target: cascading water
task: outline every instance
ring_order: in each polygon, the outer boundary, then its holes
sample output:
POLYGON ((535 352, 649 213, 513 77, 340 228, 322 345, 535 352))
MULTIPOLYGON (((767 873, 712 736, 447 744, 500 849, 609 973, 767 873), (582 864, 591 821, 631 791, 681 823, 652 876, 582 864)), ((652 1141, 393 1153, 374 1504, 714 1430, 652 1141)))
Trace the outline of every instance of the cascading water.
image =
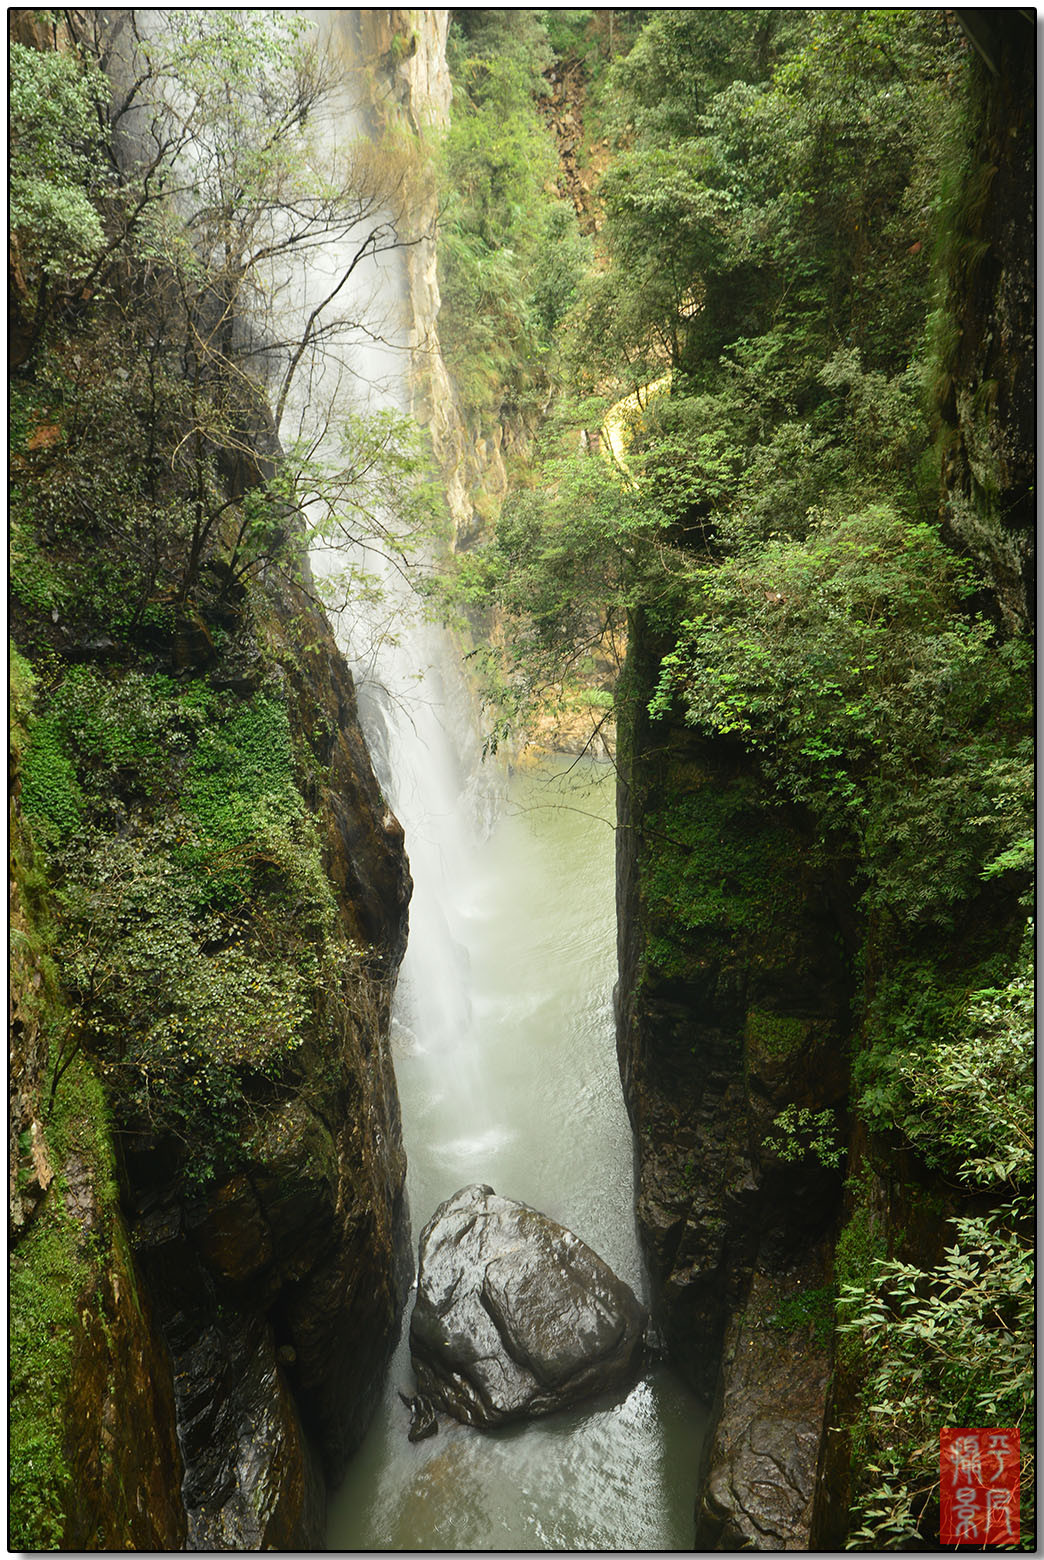
MULTIPOLYGON (((415 1236, 440 1201, 473 1180, 537 1207, 579 1233, 639 1294, 645 1287, 634 1222, 633 1151, 616 1065, 611 998, 615 958, 612 773, 607 765, 548 764, 514 777, 482 764, 467 691, 451 643, 431 626, 406 624, 394 638, 379 625, 404 616, 406 588, 394 566, 378 566, 385 596, 375 616, 350 601, 337 619, 342 645, 356 670, 362 717, 381 785, 404 827, 414 881, 409 942, 395 1001, 392 1038, 409 1166, 407 1183, 415 1236)), ((398 1388, 413 1388, 405 1328, 373 1427, 331 1504, 328 1540, 331 1548, 658 1549, 690 1546, 700 1427, 695 1403, 664 1370, 645 1378, 628 1394, 539 1422, 486 1434, 446 1421, 435 1439, 410 1444, 398 1388)), ((360 332, 288 411, 314 441, 347 409, 406 402, 401 256, 391 252, 356 268, 353 305, 376 307, 385 345, 360 332)), ((351 257, 332 249, 295 280, 290 307, 300 322, 351 257)), ((350 133, 346 103, 335 122, 338 136, 350 133)))
MULTIPOLYGON (((415 1226, 419 1228, 443 1197, 474 1179, 541 1209, 578 1232, 640 1293, 644 1283, 634 1223, 632 1146, 616 1068, 611 997, 614 967, 612 768, 589 763, 582 787, 566 759, 512 777, 489 837, 463 869, 471 1012, 460 1042, 473 1048, 481 1114, 427 1028, 423 999, 407 1014, 413 1045, 397 1029, 395 1044, 415 1226)), ((665 1370, 654 1371, 627 1394, 490 1434, 444 1420, 436 1437, 411 1445, 398 1389, 413 1390, 406 1336, 402 1337, 372 1429, 331 1504, 327 1543, 343 1549, 671 1549, 691 1546, 701 1423, 695 1403, 665 1370)))

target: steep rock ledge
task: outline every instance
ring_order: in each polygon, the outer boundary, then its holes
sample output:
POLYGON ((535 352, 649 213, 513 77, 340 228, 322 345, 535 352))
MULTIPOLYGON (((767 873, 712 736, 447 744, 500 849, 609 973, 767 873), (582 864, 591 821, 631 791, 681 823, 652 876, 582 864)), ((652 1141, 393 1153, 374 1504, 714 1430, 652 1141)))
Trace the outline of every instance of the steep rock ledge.
POLYGON ((174 1193, 161 1145, 129 1142, 124 1157, 132 1201, 131 1233, 174 1363, 179 1431, 186 1466, 185 1496, 191 1547, 294 1547, 320 1544, 325 1511, 324 1480, 336 1482, 366 1429, 394 1343, 410 1267, 403 1191, 405 1168, 397 1094, 387 1038, 388 1009, 395 971, 404 949, 410 883, 400 827, 380 796, 360 731, 352 680, 325 621, 296 590, 273 597, 246 658, 255 669, 280 668, 295 732, 305 740, 314 762, 302 789, 321 822, 324 860, 348 938, 370 950, 371 973, 350 976, 318 993, 319 1026, 308 1044, 295 1094, 261 1111, 246 1166, 195 1204, 174 1193), (291 623, 308 623, 308 651, 291 651, 291 623))
MULTIPOLYGON (((442 478, 457 548, 468 548, 484 531, 487 515, 497 510, 508 490, 507 460, 512 450, 524 448, 529 433, 519 419, 504 415, 488 428, 465 422, 440 346, 437 321, 441 303, 438 278, 435 228, 439 196, 434 180, 422 174, 416 181, 406 260, 410 300, 411 395, 413 415, 428 429, 442 478)), ((376 9, 356 10, 343 25, 353 26, 357 58, 367 62, 361 95, 366 98, 373 134, 405 129, 416 138, 418 165, 422 170, 449 122, 452 91, 445 50, 452 12, 445 10, 376 9)))
POLYGON ((638 1217, 654 1288, 654 1310, 672 1361, 704 1399, 726 1405, 711 1455, 709 1486, 717 1497, 700 1530, 750 1540, 755 1505, 766 1525, 759 1547, 789 1544, 784 1514, 800 1509, 807 1533, 826 1395, 823 1348, 807 1332, 771 1327, 766 1296, 813 1298, 829 1280, 830 1241, 840 1211, 841 1175, 810 1158, 791 1163, 780 1157, 771 1128, 785 1106, 830 1112, 842 1128, 848 1083, 846 1045, 851 987, 842 885, 814 867, 802 819, 773 801, 737 748, 701 740, 679 725, 651 722, 645 712, 659 648, 640 619, 634 624, 621 707, 617 865, 619 931, 618 1050, 638 1152, 638 1217), (742 1480, 766 1481, 752 1428, 801 1373, 810 1386, 792 1427, 801 1455, 785 1469, 767 1450, 777 1494, 753 1500, 742 1480), (724 1452, 731 1438, 747 1437, 750 1463, 734 1488, 724 1452))
MULTIPOLYGON (((58 1310, 62 1355, 52 1365, 64 1432, 49 1509, 62 1511, 62 1542, 70 1548, 309 1548, 322 1544, 326 1482, 337 1480, 368 1424, 395 1339, 411 1268, 403 1190, 405 1170, 398 1102, 387 1037, 388 1005, 405 938, 410 882, 400 826, 382 799, 358 724, 353 683, 325 621, 298 588, 255 594, 249 622, 220 657, 207 650, 210 683, 243 692, 280 682, 304 765, 300 788, 315 816, 347 946, 369 950, 316 995, 315 1018, 294 1068, 294 1084, 257 1103, 242 1165, 195 1195, 186 1190, 172 1141, 118 1120, 113 1162, 108 1113, 85 1055, 48 1101, 47 1090, 56 1061, 43 1030, 62 1003, 60 973, 35 949, 33 920, 24 910, 21 880, 36 884, 31 844, 14 816, 23 856, 11 892, 19 958, 12 970, 12 1229, 19 1238, 14 1280, 58 1310), (135 1435, 120 1436, 116 1416, 134 1414, 135 1435), (47 1255, 60 1239, 64 1268, 47 1255)), ((176 635, 166 651, 181 674, 194 670, 184 637, 176 635)), ((30 1336, 20 1357, 34 1358, 30 1336)))

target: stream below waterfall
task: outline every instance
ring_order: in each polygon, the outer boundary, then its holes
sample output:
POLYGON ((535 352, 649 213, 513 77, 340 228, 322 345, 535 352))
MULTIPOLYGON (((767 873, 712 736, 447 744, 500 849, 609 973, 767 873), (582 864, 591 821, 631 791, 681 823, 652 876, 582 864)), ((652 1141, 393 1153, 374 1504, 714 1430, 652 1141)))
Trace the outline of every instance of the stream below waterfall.
MULTIPOLYGON (((461 769, 455 777, 436 752, 390 753, 385 731, 373 737, 383 782, 404 823, 415 879, 410 936, 393 1017, 393 1051, 402 1107, 414 1241, 440 1200, 477 1180, 553 1216, 585 1239, 641 1297, 647 1298, 634 1218, 633 1147, 617 1069, 612 1008, 615 972, 614 771, 605 763, 556 759, 512 775, 497 794, 461 769)), ((485 1433, 443 1418, 437 1436, 411 1445, 398 1388, 412 1390, 407 1317, 376 1419, 341 1488, 332 1496, 327 1542, 336 1549, 653 1550, 691 1547, 703 1420, 699 1405, 666 1369, 658 1369, 620 1395, 542 1420, 485 1433)), ((425 712, 438 723, 438 705, 428 703, 408 725, 414 740, 425 712)))

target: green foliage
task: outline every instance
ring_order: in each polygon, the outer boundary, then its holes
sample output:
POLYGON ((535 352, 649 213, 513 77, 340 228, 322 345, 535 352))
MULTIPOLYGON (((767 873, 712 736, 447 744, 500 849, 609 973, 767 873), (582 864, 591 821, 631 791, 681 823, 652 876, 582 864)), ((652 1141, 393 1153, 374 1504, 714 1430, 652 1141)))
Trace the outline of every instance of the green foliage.
POLYGON ((12 594, 23 606, 40 615, 62 612, 72 595, 71 584, 46 550, 39 545, 34 526, 26 521, 21 512, 22 491, 16 487, 11 493, 10 554, 9 584, 12 594))
POLYGON ((236 1164, 243 1151, 244 1117, 250 1089, 263 1079, 281 1080, 289 1056, 301 1046, 319 971, 318 952, 296 928, 279 928, 263 903, 252 904, 250 920, 201 907, 199 878, 183 865, 183 851, 198 845, 176 821, 139 832, 133 842, 115 837, 90 839, 83 853, 69 858, 71 880, 63 895, 71 934, 67 981, 78 1005, 73 1022, 84 1030, 116 1102, 123 1127, 172 1137, 183 1145, 186 1184, 202 1185, 218 1168, 236 1164))
POLYGON ((635 465, 644 501, 659 507, 671 522, 671 534, 681 542, 694 534, 698 543, 706 540, 706 519, 735 493, 745 465, 745 451, 719 419, 719 406, 709 397, 668 395, 655 398, 644 414, 629 456, 635 465))
POLYGON ((966 994, 967 975, 957 984, 931 960, 897 957, 875 988, 864 1019, 864 1042, 853 1063, 853 1084, 863 1118, 874 1128, 885 1131, 895 1126, 914 1130, 908 1093, 901 1080, 901 1068, 926 1045, 940 1041, 958 1025, 966 994))
MULTIPOLYGON (((403 569, 416 568, 417 553, 444 525, 444 504, 430 481, 430 448, 414 421, 392 410, 345 416, 327 439, 324 457, 291 445, 280 462, 255 469, 245 491, 230 499, 222 463, 205 452, 187 467, 177 449, 194 414, 187 388, 150 359, 151 349, 131 332, 99 325, 96 332, 82 330, 75 358, 44 355, 37 365, 35 397, 23 396, 12 501, 12 584, 20 621, 46 640, 53 614, 93 636, 128 646, 170 643, 184 619, 201 617, 215 643, 235 627, 245 582, 265 572, 300 581, 308 549, 382 555, 403 569), (59 429, 61 437, 29 451, 26 436, 39 423, 59 429), (104 360, 117 346, 126 353, 120 375, 109 375, 104 360)), ((354 562, 347 569, 335 562, 323 570, 323 587, 338 606, 351 591, 380 598, 378 572, 354 562)))
POLYGON ((1015 1189, 1029 1185, 1033 1171, 1034 1070, 1034 982, 1031 922, 1010 978, 1001 985, 945 992, 925 982, 920 1002, 910 1001, 910 982, 897 982, 894 996, 884 991, 871 1021, 878 1040, 859 1070, 863 1081, 870 1079, 860 1106, 867 1119, 899 1128, 929 1162, 970 1183, 1015 1189))
POLYGON ((50 829, 59 841, 77 829, 84 807, 83 794, 77 781, 75 767, 68 752, 62 721, 56 716, 44 716, 34 724, 29 745, 23 757, 21 801, 23 811, 30 821, 39 820, 50 829))
POLYGON ((769 1320, 769 1325, 783 1332, 792 1333, 807 1329, 817 1345, 824 1346, 829 1342, 833 1333, 835 1296, 832 1287, 826 1286, 798 1291, 785 1297, 769 1320))
POLYGON ((40 51, 13 42, 9 51, 9 104, 11 133, 10 188, 10 220, 17 239, 17 256, 30 281, 68 284, 88 272, 104 246, 105 234, 95 202, 104 184, 103 164, 98 154, 98 111, 110 96, 108 83, 100 70, 69 52, 40 51))
POLYGON ((634 491, 609 464, 588 454, 562 456, 560 443, 549 434, 551 451, 540 467, 543 487, 515 489, 505 500, 493 536, 456 558, 435 587, 442 607, 467 613, 494 608, 512 623, 506 642, 493 644, 483 658, 483 690, 489 703, 499 710, 507 728, 521 724, 551 689, 570 687, 623 628, 625 609, 644 593, 650 595, 648 555, 658 533, 658 513, 639 502, 634 491))
MULTIPOLYGON (((1026 1189, 1030 1148, 1030 976, 1025 954, 1011 966, 1018 905, 1029 894, 1033 827, 1031 649, 981 610, 997 580, 977 579, 940 532, 931 386, 952 424, 952 376, 962 325, 939 306, 941 261, 970 285, 991 239, 981 226, 992 170, 970 150, 988 142, 965 116, 969 53, 944 12, 833 10, 814 12, 665 11, 640 17, 638 41, 610 73, 619 151, 602 181, 598 258, 557 330, 578 402, 561 402, 563 428, 604 431, 628 396, 626 468, 604 492, 550 450, 503 507, 500 538, 468 558, 457 585, 468 610, 496 601, 517 666, 497 663, 513 697, 525 681, 548 684, 581 644, 581 627, 638 608, 643 636, 668 643, 648 713, 661 724, 643 748, 670 752, 679 721, 735 759, 742 779, 679 796, 662 775, 655 809, 639 817, 647 973, 683 979, 715 958, 763 957, 790 924, 802 891, 787 816, 798 817, 816 860, 852 876, 856 935, 864 935, 862 1045, 854 1060, 853 1096, 869 1129, 901 1136, 922 1167, 996 1198, 1026 1189)), ((886 1261, 886 1207, 867 1178, 835 1252, 847 1321, 838 1358, 865 1395, 852 1434, 874 1477, 859 1495, 858 1540, 881 1547, 930 1538, 939 1424, 1023 1423, 1030 1397, 1027 1264, 1018 1208, 957 1222, 958 1249, 919 1270, 886 1261)), ((779 1153, 839 1163, 831 1113, 788 1109, 771 1135, 779 1153)), ((786 1056, 792 1032, 755 1009, 747 1042, 786 1056)), ((555 47, 580 54, 594 23, 580 16, 551 24, 555 47)), ((973 410, 978 430, 991 427, 998 387, 984 382, 973 410)), ((983 461, 984 506, 994 503, 983 461)))
POLYGON ((602 181, 609 249, 618 283, 612 288, 613 271, 595 290, 585 316, 589 333, 602 315, 597 362, 626 363, 629 383, 640 384, 669 368, 677 367, 682 360, 687 319, 703 306, 703 279, 721 266, 725 251, 728 198, 705 181, 708 153, 700 141, 685 141, 672 148, 645 147, 616 159, 602 181))
POLYGON ((70 1473, 64 1455, 67 1398, 82 1307, 94 1303, 87 1286, 96 1275, 97 1246, 116 1207, 113 1160, 105 1107, 99 1083, 83 1060, 77 1062, 68 1091, 46 1125, 47 1146, 52 1162, 60 1167, 73 1152, 90 1175, 99 1220, 88 1240, 65 1205, 65 1182, 60 1169, 33 1224, 12 1253, 9 1282, 9 1541, 13 1548, 30 1551, 60 1548, 70 1473))
POLYGON ((590 27, 594 12, 589 9, 578 8, 560 9, 547 10, 545 21, 548 42, 553 53, 557 59, 580 54, 586 50, 590 27))
POLYGON ((184 811, 195 821, 206 846, 220 852, 234 851, 253 835, 256 814, 269 802, 278 808, 292 806, 293 785, 292 778, 293 754, 286 708, 268 696, 260 695, 231 714, 230 718, 204 729, 190 759, 183 796, 184 811))
POLYGON ((813 1111, 808 1108, 790 1104, 777 1114, 765 1142, 781 1159, 789 1163, 799 1163, 811 1159, 830 1169, 838 1168, 845 1156, 845 1148, 838 1143, 836 1113, 831 1110, 813 1111))
POLYGON ((121 1130, 151 1133, 179 1144, 187 1184, 201 1184, 220 1167, 238 1162, 255 1099, 285 1085, 295 1056, 311 1029, 320 970, 341 957, 332 940, 337 914, 314 827, 294 780, 295 759, 286 710, 278 698, 263 692, 244 702, 198 681, 177 687, 170 678, 132 672, 109 679, 91 668, 73 667, 58 683, 33 727, 23 762, 23 808, 35 827, 50 825, 46 833, 63 909, 63 982, 70 1010, 59 1026, 52 1063, 52 1098, 66 1096, 65 1072, 83 1050, 98 1060, 121 1130))
POLYGON ((53 615, 109 637, 134 639, 148 610, 170 603, 182 579, 192 534, 191 511, 186 501, 184 468, 172 456, 190 411, 184 387, 147 356, 135 328, 100 323, 81 327, 74 354, 41 352, 35 365, 35 395, 23 398, 23 427, 12 427, 12 459, 17 478, 12 491, 12 588, 26 620, 53 615), (30 449, 28 436, 40 424, 55 436, 30 449), (119 373, 110 371, 114 355, 121 361, 119 373))
POLYGON ((571 207, 548 192, 557 167, 553 144, 535 103, 552 57, 541 12, 462 12, 451 30, 449 57, 455 87, 453 118, 443 146, 443 183, 446 194, 439 249, 441 295, 440 336, 455 385, 466 412, 483 419, 497 414, 503 402, 519 408, 532 402, 542 381, 541 365, 549 350, 556 327, 573 300, 586 253, 571 207))
POLYGON ((854 1191, 854 1207, 837 1241, 835 1249, 835 1271, 839 1288, 864 1285, 872 1279, 876 1265, 887 1256, 884 1239, 872 1210, 872 1180, 865 1172, 861 1179, 850 1179, 846 1184, 854 1191))
MULTIPOLYGON (((835 1243, 834 1260, 835 1283, 839 1295, 852 1286, 864 1289, 872 1283, 879 1264, 887 1257, 887 1245, 872 1202, 873 1181, 869 1173, 865 1171, 861 1179, 850 1178, 845 1184, 853 1193, 853 1207, 835 1243)), ((839 1364, 857 1378, 865 1374, 866 1360, 860 1337, 852 1332, 838 1331, 837 1350, 839 1364)), ((865 1417, 857 1415, 849 1427, 852 1440, 853 1464, 862 1456, 867 1432, 865 1417)), ((837 1320, 842 1320, 845 1313, 839 1303, 837 1320)))
POLYGON ((955 1242, 929 1271, 895 1260, 880 1263, 872 1284, 841 1286, 842 1332, 856 1334, 872 1362, 864 1390, 872 1430, 856 1514, 861 1524, 849 1538, 849 1548, 900 1548, 938 1535, 931 1525, 939 1475, 939 1426, 1019 1426, 1022 1437, 1022 1547, 1033 1549, 1033 1467, 1034 1315, 1032 1254, 1016 1222, 1026 1210, 1017 1204, 993 1215, 955 1219, 955 1242))
POLYGON ((27 818, 49 823, 59 841, 66 839, 88 812, 101 817, 133 797, 152 796, 170 777, 171 760, 188 749, 195 722, 183 719, 172 681, 167 676, 131 672, 112 682, 89 667, 72 667, 47 697, 46 706, 33 724, 23 763, 22 806, 27 818))
POLYGON ((663 10, 648 16, 636 42, 624 59, 615 64, 611 77, 618 103, 617 118, 623 127, 632 122, 640 145, 691 136, 699 125, 698 117, 715 94, 737 80, 748 81, 763 78, 773 61, 801 29, 785 11, 707 10, 696 14, 682 10, 663 10))
MULTIPOLYGON (((271 529, 273 515, 285 517, 288 507, 305 515, 305 524, 278 541, 277 557, 285 564, 299 554, 329 553, 318 589, 326 602, 338 609, 353 599, 382 600, 383 590, 378 573, 358 563, 359 556, 378 555, 407 578, 414 589, 422 590, 423 572, 419 559, 434 545, 444 543, 448 518, 445 496, 436 477, 429 435, 411 418, 389 408, 343 415, 337 431, 338 458, 330 462, 292 446, 276 474, 251 496, 259 517, 258 531, 263 541, 266 526, 271 529)), ((272 547, 248 548, 249 532, 241 544, 240 576, 272 558, 272 547)))
POLYGON ((170 12, 143 29, 135 15, 97 12, 65 17, 76 46, 47 54, 15 48, 15 217, 22 260, 41 247, 76 295, 69 303, 48 270, 25 309, 22 373, 35 376, 38 403, 53 425, 40 440, 25 415, 12 421, 20 477, 13 573, 14 594, 28 617, 71 616, 116 638, 155 640, 189 605, 226 611, 244 577, 270 566, 297 571, 309 529, 293 511, 302 494, 316 507, 308 514, 327 534, 336 515, 341 535, 391 549, 419 518, 382 513, 378 476, 390 472, 407 441, 380 422, 383 470, 352 464, 361 442, 353 428, 344 460, 263 462, 254 452, 280 422, 292 381, 343 355, 352 323, 333 309, 339 286, 294 336, 274 313, 282 261, 332 243, 346 259, 342 287, 361 257, 399 246, 395 225, 407 181, 401 151, 362 142, 332 159, 321 155, 315 132, 335 83, 302 18, 278 12, 170 12), (39 205, 19 195, 23 185, 53 187, 60 175, 77 188, 101 239, 83 248, 92 266, 87 286, 39 205), (126 80, 113 87, 101 69, 114 50, 129 60, 126 80), (75 346, 51 329, 76 314, 75 346), (279 344, 262 354, 255 347, 261 335, 279 344), (357 499, 369 476, 369 502, 357 499), (108 144, 123 136, 121 157, 108 144), (179 201, 191 190, 187 218, 179 201))
POLYGON ((532 312, 540 345, 545 348, 552 343, 558 328, 576 302, 582 278, 592 262, 591 242, 579 232, 573 210, 562 201, 545 208, 543 228, 529 272, 532 312))
MULTIPOLYGON (((953 1219, 954 1243, 935 1266, 923 1268, 866 1251, 858 1262, 848 1260, 848 1248, 838 1242, 839 1314, 850 1357, 861 1360, 862 1394, 855 1529, 849 1546, 895 1547, 935 1534, 939 1427, 990 1424, 1023 1427, 1022 1542, 1032 1548, 1033 1265, 1025 1191, 1033 1184, 1033 1072, 1032 929, 1007 982, 966 992, 942 987, 922 972, 920 1001, 901 1004, 902 978, 872 1018, 881 1033, 883 1014, 896 1015, 903 1026, 886 1034, 868 1060, 878 1080, 860 1101, 863 1115, 900 1128, 928 1161, 975 1190, 1017 1194, 993 1213, 953 1219)), ((852 1217, 851 1232, 869 1218, 865 1205, 852 1217)))
POLYGON ((771 540, 759 550, 693 571, 694 614, 683 623, 678 648, 665 658, 651 713, 665 715, 680 695, 688 722, 705 731, 738 736, 761 757, 765 771, 796 800, 813 808, 823 827, 847 835, 858 844, 868 900, 908 919, 931 916, 946 920, 950 904, 971 894, 987 860, 1027 831, 1028 757, 1020 713, 1028 694, 1024 648, 1016 644, 996 646, 988 623, 960 615, 960 599, 971 588, 966 574, 945 550, 932 527, 909 524, 881 505, 850 516, 813 518, 805 541, 771 540))
POLYGON ((74 744, 85 783, 101 796, 115 788, 121 773, 132 770, 136 790, 148 795, 157 787, 175 752, 186 750, 190 738, 180 723, 174 680, 163 674, 146 675, 134 670, 111 682, 91 668, 72 667, 64 679, 53 705, 69 743, 74 744))
MULTIPOLYGON (((576 361, 593 380, 613 372, 630 386, 656 377, 669 364, 685 373, 674 393, 712 393, 718 404, 708 422, 763 467, 748 485, 754 507, 775 464, 767 452, 779 423, 802 425, 813 448, 826 437, 848 470, 867 452, 875 471, 897 461, 897 481, 910 487, 910 427, 902 415, 888 462, 867 445, 873 429, 846 438, 844 404, 820 374, 839 349, 857 354, 865 370, 900 384, 921 341, 929 298, 928 235, 932 187, 951 125, 959 68, 951 39, 935 18, 909 13, 817 13, 666 12, 651 18, 628 57, 614 68, 621 127, 628 126, 632 150, 614 164, 603 184, 608 270, 592 279, 577 316, 576 361)), ((762 510, 770 529, 794 525, 806 506, 781 513, 762 510)), ((922 426, 912 431, 917 456, 925 445, 922 426)), ((833 473, 819 470, 819 497, 833 473)))

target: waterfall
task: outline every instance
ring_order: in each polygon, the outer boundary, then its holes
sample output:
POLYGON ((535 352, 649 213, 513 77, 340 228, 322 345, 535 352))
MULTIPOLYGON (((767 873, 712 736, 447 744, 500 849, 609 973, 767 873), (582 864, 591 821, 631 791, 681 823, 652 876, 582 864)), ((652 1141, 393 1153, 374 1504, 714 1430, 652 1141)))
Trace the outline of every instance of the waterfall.
MULTIPOLYGON (((395 1047, 429 1072, 431 1091, 438 1091, 450 1075, 458 1102, 462 1135, 476 1132, 476 1154, 484 1142, 480 1126, 485 1113, 472 1033, 467 923, 472 912, 474 865, 496 810, 499 777, 492 765, 483 769, 472 704, 455 649, 444 630, 422 619, 406 569, 383 541, 365 541, 316 553, 312 570, 329 591, 340 571, 368 580, 361 597, 345 592, 330 614, 339 642, 356 678, 361 722, 384 795, 404 827, 413 882, 408 948, 399 974, 392 1019, 395 1047)), ((279 278, 290 336, 353 264, 350 286, 337 299, 341 312, 358 324, 338 334, 337 350, 316 356, 289 396, 282 436, 304 441, 319 460, 339 461, 337 425, 345 415, 409 411, 410 334, 408 286, 403 250, 391 248, 357 261, 358 233, 313 253, 305 264, 279 278)), ((362 115, 346 83, 331 103, 324 129, 328 151, 336 157, 365 132, 362 115)), ((324 25, 345 51, 349 24, 335 16, 324 25)))
MULTIPOLYGON (((357 679, 361 717, 381 787, 403 825, 414 882, 409 939, 393 1007, 392 1047, 401 1101, 414 1238, 438 1203, 472 1180, 539 1207, 586 1239, 637 1291, 645 1287, 634 1222, 633 1149, 617 1073, 611 999, 615 962, 612 774, 608 766, 587 762, 588 793, 556 793, 556 765, 512 778, 482 760, 474 713, 455 648, 444 633, 412 612, 410 587, 394 557, 354 547, 335 562, 375 578, 380 589, 346 601, 330 616, 357 679)), ((664 1371, 640 1381, 625 1398, 485 1436, 448 1422, 431 1441, 409 1444, 398 1389, 413 1386, 405 1328, 375 1422, 331 1508, 329 1543, 333 1548, 671 1548, 689 1542, 700 1422, 690 1399, 664 1371)), ((286 411, 290 429, 336 460, 335 424, 341 412, 407 408, 410 332, 404 255, 391 249, 355 268, 351 307, 363 324, 308 372, 286 411)), ((302 321, 353 257, 334 244, 294 278, 290 306, 302 321)), ((362 128, 346 90, 327 126, 333 150, 362 128)), ((325 552, 313 561, 329 582, 335 563, 325 552)), ((335 21, 341 43, 351 35, 347 23, 335 21)))

